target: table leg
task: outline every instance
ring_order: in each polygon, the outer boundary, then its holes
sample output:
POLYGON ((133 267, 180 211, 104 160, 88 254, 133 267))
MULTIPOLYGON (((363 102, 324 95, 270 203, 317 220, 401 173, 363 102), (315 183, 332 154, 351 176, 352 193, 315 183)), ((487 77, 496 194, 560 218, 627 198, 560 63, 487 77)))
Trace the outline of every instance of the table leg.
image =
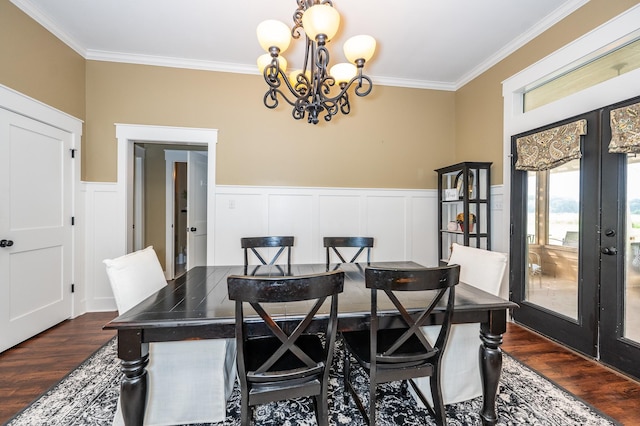
POLYGON ((121 369, 123 376, 121 381, 120 404, 125 426, 142 426, 144 422, 148 385, 148 377, 146 369, 149 361, 149 343, 142 343, 141 338, 142 334, 141 330, 118 330, 118 356, 121 360, 121 369))
POLYGON ((502 335, 492 335, 481 331, 480 362, 483 392, 483 406, 480 414, 484 425, 494 425, 497 421, 497 417, 495 405, 499 381, 502 365, 502 352, 499 346, 502 344, 502 335))
POLYGON ((480 338, 481 342, 479 353, 480 370, 481 374, 483 391, 483 406, 480 413, 481 418, 484 425, 495 425, 498 420, 496 410, 496 399, 502 366, 502 351, 500 347, 502 343, 502 335, 506 330, 506 312, 492 311, 488 322, 481 323, 480 332, 480 338))
POLYGON ((124 374, 121 384, 120 400, 124 423, 126 425, 141 426, 143 425, 146 406, 146 399, 148 387, 148 379, 147 372, 145 368, 148 364, 148 354, 139 359, 131 361, 121 361, 121 369, 124 374))

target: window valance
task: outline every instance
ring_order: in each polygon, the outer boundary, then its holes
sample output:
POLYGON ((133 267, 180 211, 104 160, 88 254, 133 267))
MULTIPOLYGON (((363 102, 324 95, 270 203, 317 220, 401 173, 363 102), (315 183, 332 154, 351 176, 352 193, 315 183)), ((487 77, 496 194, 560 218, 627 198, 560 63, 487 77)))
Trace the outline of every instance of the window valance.
POLYGON ((548 170, 568 162, 574 159, 581 158, 580 143, 580 136, 585 135, 587 131, 587 123, 585 119, 576 121, 516 139, 516 145, 517 161, 515 166, 517 170, 536 171, 548 170))
POLYGON ((612 136, 609 146, 609 153, 640 153, 640 102, 632 105, 612 110, 610 114, 610 120, 612 136))

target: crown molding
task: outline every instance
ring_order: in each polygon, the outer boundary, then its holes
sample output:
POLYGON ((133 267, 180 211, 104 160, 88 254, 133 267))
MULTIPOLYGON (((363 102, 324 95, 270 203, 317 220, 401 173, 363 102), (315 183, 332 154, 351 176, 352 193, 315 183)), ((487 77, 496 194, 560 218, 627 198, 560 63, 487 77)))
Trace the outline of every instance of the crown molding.
POLYGON ((384 86, 388 86, 410 88, 434 90, 451 91, 455 91, 456 87, 455 83, 450 82, 409 79, 405 79, 392 77, 378 76, 371 76, 373 83, 384 86))
MULTIPOLYGON (((201 70, 256 75, 260 75, 255 66, 251 66, 229 63, 166 57, 93 50, 89 48, 85 57, 88 60, 157 66, 201 70)), ((371 76, 373 82, 377 85, 437 90, 455 91, 455 86, 453 83, 443 82, 405 79, 381 76, 371 76)))
POLYGON ((533 27, 526 32, 522 34, 462 77, 454 84, 456 91, 510 55, 566 17, 590 1, 591 0, 574 0, 564 4, 533 27))
MULTIPOLYGON (((29 0, 9 0, 17 7, 87 60, 126 63, 156 66, 258 75, 258 71, 254 65, 249 65, 200 60, 104 51, 88 49, 59 27, 44 14, 29 0)), ((564 4, 538 24, 503 48, 456 81, 451 82, 435 81, 378 76, 371 76, 374 83, 378 85, 422 89, 452 91, 456 91, 489 69, 564 18, 588 2, 590 0, 574 0, 564 4)))
POLYGON ((210 61, 179 58, 159 56, 124 53, 88 49, 85 58, 88 60, 125 63, 165 67, 191 69, 246 74, 258 74, 256 67, 247 65, 210 61))

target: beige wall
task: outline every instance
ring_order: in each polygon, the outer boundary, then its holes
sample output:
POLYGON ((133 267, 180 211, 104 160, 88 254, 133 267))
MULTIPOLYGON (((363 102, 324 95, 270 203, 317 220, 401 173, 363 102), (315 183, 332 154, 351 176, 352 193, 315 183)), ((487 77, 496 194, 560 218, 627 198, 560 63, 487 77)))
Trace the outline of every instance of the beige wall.
POLYGON ((502 81, 522 70, 574 40, 580 37, 640 2, 636 0, 591 0, 584 6, 463 87, 456 92, 456 113, 456 161, 492 161, 492 184, 503 184, 503 112, 502 81))
POLYGON ((454 93, 450 92, 376 86, 367 98, 352 97, 352 110, 349 116, 336 116, 332 122, 313 126, 302 120, 293 120, 289 106, 283 103, 277 110, 268 110, 261 102, 267 86, 260 76, 114 63, 87 61, 87 122, 86 179, 93 181, 114 181, 116 177, 116 144, 114 123, 141 124, 214 128, 219 129, 217 153, 217 184, 318 186, 323 187, 373 187, 424 188, 435 186, 435 169, 454 161, 454 93))
POLYGON ((0 84, 4 85, 54 107, 82 120, 85 118, 85 60, 78 54, 38 24, 7 0, 0 0, 0 84))
POLYGON ((223 73, 92 61, 86 61, 6 0, 0 0, 0 83, 33 97, 86 121, 83 149, 83 179, 90 181, 116 181, 116 144, 114 123, 218 128, 220 132, 217 154, 217 180, 218 184, 421 188, 433 188, 436 184, 434 169, 457 161, 493 161, 493 184, 502 184, 502 81, 639 2, 635 0, 593 0, 455 93, 451 92, 376 86, 367 98, 352 96, 353 106, 349 117, 337 116, 332 123, 314 126, 291 119, 289 106, 283 105, 276 111, 266 109, 261 103, 265 85, 260 76, 223 73))

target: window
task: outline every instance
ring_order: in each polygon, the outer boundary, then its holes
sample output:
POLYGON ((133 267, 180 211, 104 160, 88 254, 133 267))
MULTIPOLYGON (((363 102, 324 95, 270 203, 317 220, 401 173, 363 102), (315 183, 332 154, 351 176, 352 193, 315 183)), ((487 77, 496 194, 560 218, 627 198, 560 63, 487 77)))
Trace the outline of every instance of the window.
POLYGON ((629 36, 615 42, 596 52, 571 64, 525 88, 523 107, 525 112, 560 99, 597 84, 633 70, 640 68, 640 34, 637 30, 629 36))

